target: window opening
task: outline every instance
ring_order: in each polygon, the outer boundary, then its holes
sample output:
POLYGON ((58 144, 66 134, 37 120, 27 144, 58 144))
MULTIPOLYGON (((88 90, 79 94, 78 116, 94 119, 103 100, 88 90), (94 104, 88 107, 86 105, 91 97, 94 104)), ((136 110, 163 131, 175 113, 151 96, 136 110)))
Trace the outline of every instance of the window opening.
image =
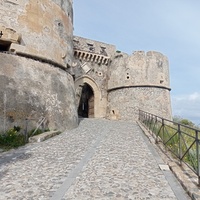
POLYGON ((127 77, 127 81, 130 77, 128 72, 127 75, 126 79, 127 77))

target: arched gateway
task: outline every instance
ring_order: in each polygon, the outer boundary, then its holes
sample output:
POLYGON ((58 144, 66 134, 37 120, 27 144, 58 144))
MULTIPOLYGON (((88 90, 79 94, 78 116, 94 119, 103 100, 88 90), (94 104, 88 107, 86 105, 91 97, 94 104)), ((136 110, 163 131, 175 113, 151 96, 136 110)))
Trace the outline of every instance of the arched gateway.
POLYGON ((94 93, 91 87, 86 83, 84 83, 83 87, 82 85, 82 90, 79 102, 78 109, 78 115, 82 117, 86 117, 90 118, 94 117, 94 93))
POLYGON ((88 117, 90 118, 95 117, 95 118, 99 117, 103 117, 102 114, 102 99, 101 92, 98 86, 94 80, 91 77, 87 76, 83 76, 75 80, 76 100, 76 104, 78 111, 79 116, 82 117, 88 117))

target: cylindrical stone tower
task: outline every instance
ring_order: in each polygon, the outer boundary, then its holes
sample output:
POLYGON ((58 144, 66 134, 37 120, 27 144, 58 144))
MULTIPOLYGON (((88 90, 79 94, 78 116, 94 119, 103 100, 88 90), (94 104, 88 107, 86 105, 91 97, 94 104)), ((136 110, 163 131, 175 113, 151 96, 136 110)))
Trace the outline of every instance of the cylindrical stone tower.
POLYGON ((11 0, 0 2, 0 130, 6 130, 14 126, 19 126, 24 128, 25 120, 28 119, 28 128, 36 128, 37 124, 40 119, 44 119, 43 121, 45 128, 63 130, 77 126, 77 113, 75 105, 74 85, 72 76, 67 72, 71 64, 73 56, 73 17, 72 0, 11 0))
POLYGON ((114 58, 110 68, 110 77, 108 81, 108 112, 109 118, 128 120, 138 120, 138 114, 139 108, 143 110, 168 119, 172 119, 171 106, 170 93, 169 70, 168 61, 167 57, 162 54, 158 52, 151 51, 146 53, 142 51, 138 51, 130 55, 119 53, 114 58))

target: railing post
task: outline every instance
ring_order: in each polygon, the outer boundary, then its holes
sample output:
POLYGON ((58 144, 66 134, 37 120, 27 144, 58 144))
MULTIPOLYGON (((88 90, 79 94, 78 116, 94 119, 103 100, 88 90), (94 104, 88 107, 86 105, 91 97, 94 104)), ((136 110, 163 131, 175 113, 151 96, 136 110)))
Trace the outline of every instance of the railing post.
POLYGON ((24 135, 25 143, 29 142, 28 141, 28 119, 25 119, 25 126, 24 135))
POLYGON ((141 110, 139 110, 139 121, 141 121, 141 110))
POLYGON ((182 154, 181 141, 181 133, 180 124, 178 124, 178 130, 179 144, 179 150, 178 148, 179 157, 180 165, 182 165, 182 161, 181 157, 182 159, 182 154))
POLYGON ((196 147, 197 161, 197 170, 198 182, 198 186, 200 186, 200 162, 199 147, 199 139, 198 135, 199 131, 198 130, 194 131, 196 132, 196 147))
MULTIPOLYGON (((158 120, 156 115, 155 124, 155 128, 158 129, 157 125, 158 121, 158 120)), ((157 135, 157 131, 159 130, 155 131, 156 136, 157 135)))
MULTIPOLYGON (((158 136, 159 136, 160 131, 163 129, 164 126, 164 119, 162 118, 162 124, 159 131, 158 132, 156 136, 155 142, 157 144, 158 143, 158 136)), ((164 130, 163 130, 163 135, 164 135, 164 130)), ((162 136, 161 137, 162 137, 162 136)), ((161 138, 162 139, 162 138, 161 138)), ((163 142, 163 141, 162 142, 163 142)))
POLYGON ((162 130, 161 128, 162 132, 162 139, 164 144, 165 141, 164 138, 165 140, 164 136, 165 138, 164 131, 164 119, 162 117, 162 130))

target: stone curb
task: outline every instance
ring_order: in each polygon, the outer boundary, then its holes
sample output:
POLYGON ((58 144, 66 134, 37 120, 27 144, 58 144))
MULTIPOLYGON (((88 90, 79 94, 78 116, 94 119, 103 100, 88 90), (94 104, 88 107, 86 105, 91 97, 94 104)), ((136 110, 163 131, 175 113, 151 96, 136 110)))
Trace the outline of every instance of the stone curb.
POLYGON ((61 131, 48 131, 50 132, 45 132, 43 133, 29 138, 29 143, 40 142, 44 141, 61 133, 59 132, 61 131))
POLYGON ((192 200, 200 200, 200 189, 197 184, 198 183, 198 179, 197 177, 188 166, 183 163, 181 166, 178 164, 178 160, 175 160, 172 156, 169 151, 167 152, 163 144, 161 143, 155 144, 155 140, 149 131, 138 121, 137 122, 138 124, 144 133, 148 138, 152 144, 158 152, 163 160, 167 163, 170 169, 181 184, 182 186, 189 195, 190 196, 192 200))

